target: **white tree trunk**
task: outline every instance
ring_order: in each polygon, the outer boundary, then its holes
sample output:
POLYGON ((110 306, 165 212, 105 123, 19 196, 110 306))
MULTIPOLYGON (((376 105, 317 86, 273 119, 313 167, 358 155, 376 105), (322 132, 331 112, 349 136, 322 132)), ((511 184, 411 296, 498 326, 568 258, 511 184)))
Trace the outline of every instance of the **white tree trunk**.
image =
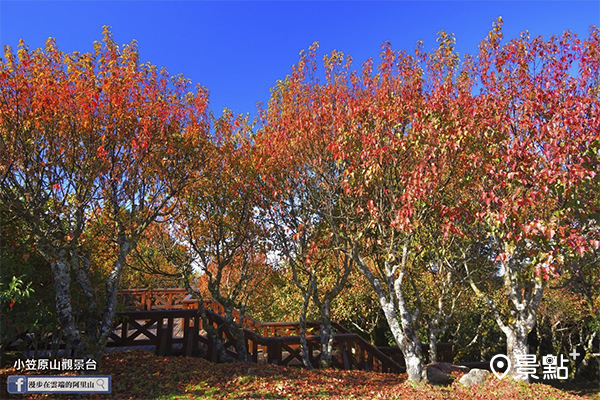
POLYGON ((75 322, 74 313, 71 301, 70 284, 71 286, 70 271, 69 264, 66 259, 66 250, 59 250, 57 259, 51 262, 51 267, 54 277, 56 305, 57 316, 59 320, 61 328, 62 336, 68 343, 74 352, 74 357, 87 357, 88 353, 80 332, 75 322))
POLYGON ((543 289, 543 282, 541 277, 536 276, 529 286, 523 287, 518 284, 516 268, 507 268, 504 277, 504 284, 507 295, 509 299, 510 313, 510 317, 509 322, 505 323, 495 303, 484 293, 480 291, 471 278, 465 262, 465 267, 470 280, 470 284, 475 293, 488 304, 497 323, 505 335, 507 340, 507 355, 511 364, 507 374, 517 380, 522 381, 529 381, 529 377, 519 373, 517 366, 520 357, 527 355, 529 350, 528 343, 528 335, 535 326, 537 312, 542 299, 543 289))
POLYGON ((104 310, 99 328, 99 333, 94 356, 98 363, 104 353, 108 339, 113 328, 114 319, 116 311, 118 286, 125 263, 128 255, 134 246, 124 234, 119 239, 120 246, 119 255, 106 281, 106 295, 105 299, 104 310))
POLYGON ((310 356, 311 356, 308 344, 306 338, 306 323, 308 308, 310 301, 310 291, 305 291, 303 294, 303 306, 300 314, 299 327, 299 332, 301 348, 301 355, 304 366, 308 369, 313 369, 313 366, 310 360, 310 356))
POLYGON ((529 382, 529 377, 525 375, 520 375, 517 366, 521 357, 525 356, 529 353, 528 338, 528 334, 531 330, 524 321, 516 321, 516 322, 506 327, 505 332, 507 340, 507 356, 510 361, 510 367, 506 375, 511 376, 515 379, 520 381, 529 382))
POLYGON ((331 323, 330 306, 330 300, 326 298, 323 302, 322 313, 322 319, 320 332, 321 334, 321 353, 320 364, 322 368, 327 368, 331 367, 332 361, 332 357, 334 337, 335 333, 331 323))
POLYGON ((397 271, 393 269, 388 272, 387 291, 383 286, 380 280, 374 276, 360 256, 356 256, 355 259, 359 268, 374 288, 388 325, 397 344, 403 354, 409 380, 415 382, 421 382, 427 379, 421 348, 421 344, 414 332, 413 326, 414 316, 409 310, 407 305, 404 300, 401 286, 403 277, 402 273, 394 280, 394 276, 397 271))
POLYGON ((379 301, 393 336, 404 357, 406 367, 409 380, 416 382, 420 382, 426 379, 424 372, 425 371, 420 342, 414 334, 413 330, 408 326, 408 320, 400 316, 396 307, 386 298, 378 293, 379 301), (403 321, 401 326, 399 320, 403 321))

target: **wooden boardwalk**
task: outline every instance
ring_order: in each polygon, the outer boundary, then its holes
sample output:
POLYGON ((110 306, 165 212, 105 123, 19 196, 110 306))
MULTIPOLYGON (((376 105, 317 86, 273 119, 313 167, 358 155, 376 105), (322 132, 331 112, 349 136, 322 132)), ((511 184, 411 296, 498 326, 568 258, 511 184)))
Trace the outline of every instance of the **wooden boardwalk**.
MULTIPOLYGON (((123 348, 130 348, 140 346, 153 345, 157 354, 164 355, 176 354, 191 355, 199 355, 215 361, 216 357, 210 338, 202 328, 202 321, 199 315, 197 300, 191 299, 183 289, 167 289, 165 290, 134 290, 124 291, 119 294, 126 308, 142 308, 146 311, 129 311, 118 314, 123 320, 111 336, 112 342, 108 345, 123 348)), ((261 322, 240 314, 234 309, 231 314, 238 324, 242 325, 249 357, 253 362, 283 365, 302 365, 299 334, 300 328, 299 323, 279 322, 261 322)), ((358 335, 347 331, 344 327, 334 322, 332 324, 335 330, 333 360, 334 366, 343 369, 371 370, 381 372, 405 372, 404 362, 401 352, 396 348, 377 348, 358 335)), ((224 321, 225 308, 213 299, 204 299, 203 304, 209 323, 216 329, 224 346, 232 357, 237 358, 233 344, 233 335, 228 330, 224 321)), ((320 322, 308 322, 307 327, 307 342, 309 349, 309 358, 315 367, 319 367, 320 349, 320 322)), ((452 344, 440 343, 438 350, 441 361, 452 362, 452 344)))
MULTIPOLYGON (((217 355, 211 339, 203 328, 197 301, 190 298, 184 289, 149 289, 147 290, 126 290, 119 292, 119 302, 127 311, 117 313, 114 328, 107 343, 106 353, 129 350, 148 350, 160 355, 200 356, 213 361, 217 361, 217 355)), ((302 366, 299 331, 299 323, 279 322, 270 322, 264 323, 245 316, 243 317, 233 309, 232 316, 243 328, 249 359, 254 362, 291 366, 302 366)), ((342 369, 350 369, 400 373, 405 371, 404 361, 398 348, 377 348, 356 334, 349 332, 336 322, 332 323, 336 333, 334 337, 333 366, 342 369)), ((205 299, 203 303, 208 322, 218 332, 221 342, 230 355, 236 358, 233 336, 224 321, 224 306, 211 299, 205 299)), ((306 338, 309 350, 309 358, 314 367, 319 367, 320 349, 320 322, 308 322, 306 338)), ((452 362, 452 345, 441 343, 438 347, 438 353, 441 361, 452 362)))

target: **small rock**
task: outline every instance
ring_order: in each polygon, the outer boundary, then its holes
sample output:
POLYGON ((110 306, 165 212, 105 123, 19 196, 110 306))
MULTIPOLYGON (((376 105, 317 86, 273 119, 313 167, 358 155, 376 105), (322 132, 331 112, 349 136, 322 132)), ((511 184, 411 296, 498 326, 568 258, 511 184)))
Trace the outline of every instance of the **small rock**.
POLYGON ((436 365, 428 365, 427 368, 427 378, 430 383, 439 384, 446 384, 451 383, 451 379, 450 374, 442 370, 436 365))
POLYGON ((459 382, 465 386, 480 385, 486 380, 487 376, 491 374, 490 371, 475 368, 461 378, 459 382))

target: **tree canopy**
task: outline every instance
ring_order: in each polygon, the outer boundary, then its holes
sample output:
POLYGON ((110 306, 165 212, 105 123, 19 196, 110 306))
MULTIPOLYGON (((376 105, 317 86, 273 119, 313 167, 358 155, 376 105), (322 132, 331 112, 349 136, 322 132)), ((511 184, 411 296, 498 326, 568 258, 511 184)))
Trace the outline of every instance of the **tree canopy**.
MULTIPOLYGON (((558 296, 571 296, 587 306, 576 309, 591 323, 576 325, 586 351, 592 355, 600 319, 599 253, 600 33, 594 26, 583 41, 567 31, 561 37, 531 38, 528 33, 504 42, 499 18, 474 55, 458 56, 453 35, 440 31, 436 48, 427 52, 420 42, 411 53, 382 44, 379 64, 370 59, 357 71, 350 56, 333 50, 319 66, 317 42, 305 52, 287 77, 277 83, 255 122, 227 111, 217 118, 208 109, 208 90, 150 64, 140 64, 136 43, 118 47, 107 27, 91 53, 64 54, 50 38, 45 48, 31 51, 22 42, 16 54, 8 46, 0 63, 0 216, 18 236, 9 257, 24 251, 37 254, 33 259, 52 274, 57 316, 64 339, 78 355, 99 359, 113 327, 118 289, 128 265, 147 274, 165 274, 201 299, 210 295, 226 307, 226 322, 235 333, 237 353, 246 355, 242 326, 231 317, 234 309, 275 307, 273 297, 279 296, 300 314, 304 360, 307 367, 306 320, 312 314, 321 319, 321 365, 330 366, 334 332, 332 318, 349 318, 359 331, 373 339, 383 317, 387 338, 401 349, 411 381, 427 379, 422 342, 430 343, 429 358, 436 359, 435 343, 443 337, 464 341, 465 349, 478 341, 485 329, 503 338, 515 378, 527 380, 514 366, 529 352, 530 338, 550 328, 554 344, 559 339, 548 313, 561 306, 558 296), (357 316, 347 304, 369 307, 357 316), (280 287, 282 294, 264 288, 264 282, 280 287)), ((23 300, 29 293, 25 274, 2 275, 1 301, 23 300)))

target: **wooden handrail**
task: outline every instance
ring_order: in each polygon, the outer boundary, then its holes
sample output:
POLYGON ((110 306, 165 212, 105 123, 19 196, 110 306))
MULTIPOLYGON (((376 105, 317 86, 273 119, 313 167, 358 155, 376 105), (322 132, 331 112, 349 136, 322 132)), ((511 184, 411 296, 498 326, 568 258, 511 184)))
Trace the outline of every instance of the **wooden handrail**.
MULTIPOLYGON (((248 316, 244 315, 244 327, 260 331, 263 336, 267 336, 267 332, 277 333, 274 330, 269 328, 290 329, 294 329, 299 334, 300 322, 283 322, 279 321, 263 322, 256 320, 248 316)), ((203 299, 205 308, 212 309, 214 312, 224 308, 222 305, 213 299, 203 299)), ((189 296, 183 301, 184 305, 184 308, 197 308, 197 300, 189 296)), ((344 327, 332 321, 332 326, 340 333, 350 333, 344 327)), ((321 321, 308 321, 306 324, 307 328, 320 328, 321 321)), ((239 311, 233 309, 232 314, 239 324, 240 315, 239 311)), ((286 337, 291 335, 282 335, 286 337)))
POLYGON ((183 308, 183 300, 187 294, 186 290, 182 288, 158 289, 148 289, 126 289, 118 291, 117 295, 120 303, 128 310, 145 309, 143 310, 160 309, 179 309, 183 308))
POLYGON ((122 289, 117 292, 122 293, 138 293, 154 291, 155 292, 167 292, 180 293, 184 293, 188 294, 185 288, 144 288, 142 289, 122 289))

